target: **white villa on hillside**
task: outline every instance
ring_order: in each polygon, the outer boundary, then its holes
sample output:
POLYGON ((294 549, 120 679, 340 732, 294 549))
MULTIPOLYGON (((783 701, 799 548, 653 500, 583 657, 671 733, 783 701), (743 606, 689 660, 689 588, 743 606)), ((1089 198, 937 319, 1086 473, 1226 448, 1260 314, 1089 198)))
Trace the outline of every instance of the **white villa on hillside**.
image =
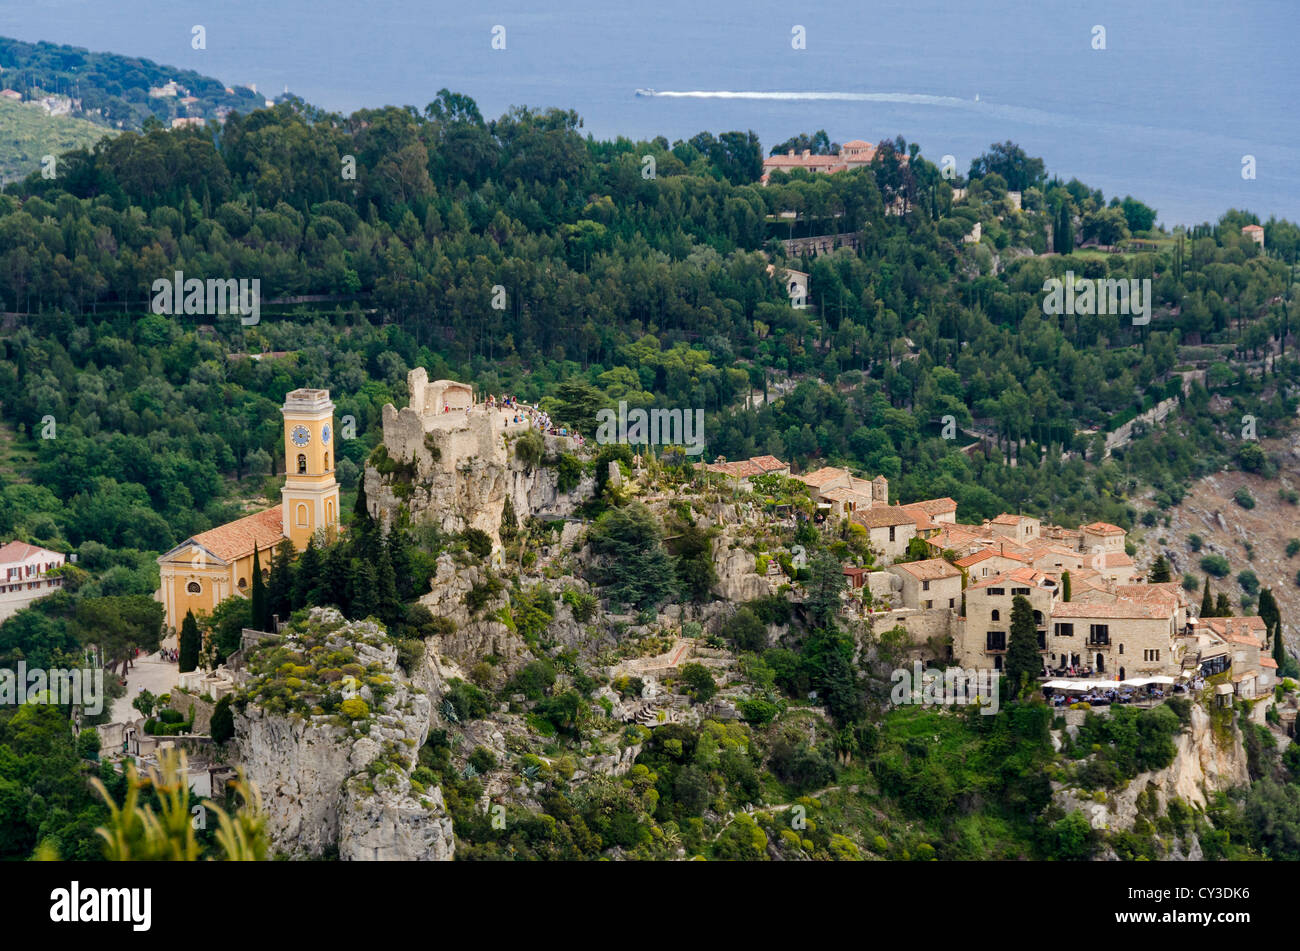
POLYGON ((49 573, 65 564, 65 555, 19 541, 12 541, 0 547, 0 621, 10 617, 36 600, 52 593, 63 586, 63 578, 49 573))

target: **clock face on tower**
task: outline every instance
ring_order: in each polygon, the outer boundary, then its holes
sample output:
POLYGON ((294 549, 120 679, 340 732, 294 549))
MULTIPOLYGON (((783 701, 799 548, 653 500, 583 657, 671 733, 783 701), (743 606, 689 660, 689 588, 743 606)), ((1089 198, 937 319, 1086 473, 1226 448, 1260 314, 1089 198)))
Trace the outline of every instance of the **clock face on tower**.
POLYGON ((305 426, 299 425, 294 427, 291 433, 291 438, 294 445, 300 448, 305 447, 310 441, 310 432, 305 426))
POLYGON ((321 434, 322 442, 327 445, 330 441, 331 431, 328 424, 322 427, 321 434))

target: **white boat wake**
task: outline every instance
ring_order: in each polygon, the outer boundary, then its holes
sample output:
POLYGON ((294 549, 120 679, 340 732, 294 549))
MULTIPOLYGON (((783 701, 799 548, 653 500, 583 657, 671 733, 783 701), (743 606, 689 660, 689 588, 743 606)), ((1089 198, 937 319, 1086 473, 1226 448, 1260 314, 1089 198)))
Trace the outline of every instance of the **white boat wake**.
POLYGON ((637 90, 637 95, 667 98, 698 98, 809 101, 847 101, 890 102, 910 104, 923 104, 955 107, 973 105, 972 101, 948 96, 908 93, 863 93, 832 91, 820 92, 766 91, 735 91, 713 90, 678 91, 637 90))

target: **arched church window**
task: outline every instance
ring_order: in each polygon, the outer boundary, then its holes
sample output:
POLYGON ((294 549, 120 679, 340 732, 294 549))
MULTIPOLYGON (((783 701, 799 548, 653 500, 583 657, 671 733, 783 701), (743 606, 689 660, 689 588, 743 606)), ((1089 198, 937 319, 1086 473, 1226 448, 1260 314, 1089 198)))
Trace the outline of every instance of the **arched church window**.
POLYGON ((197 581, 191 581, 187 584, 186 589, 187 593, 192 594, 200 594, 202 589, 201 584, 197 581))
POLYGON ((238 579, 237 586, 241 591, 247 589, 247 580, 242 577, 238 579))
POLYGON ((307 527, 308 523, 307 516, 307 505, 299 503, 296 509, 296 519, 298 527, 307 527))
POLYGON ((300 453, 297 457, 297 470, 298 474, 307 474, 307 462, 305 454, 300 453))
POLYGON ((324 471, 330 471, 330 457, 328 452, 325 452, 323 457, 324 467, 324 471))

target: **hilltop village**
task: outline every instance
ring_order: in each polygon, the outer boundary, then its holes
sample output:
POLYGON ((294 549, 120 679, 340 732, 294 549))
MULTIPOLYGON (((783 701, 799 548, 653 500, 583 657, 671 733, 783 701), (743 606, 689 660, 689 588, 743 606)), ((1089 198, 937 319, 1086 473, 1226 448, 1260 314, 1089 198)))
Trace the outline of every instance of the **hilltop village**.
MULTIPOLYGON (((706 462, 624 445, 587 445, 539 409, 413 370, 407 407, 383 407, 383 439, 366 464, 358 509, 341 522, 330 456, 334 406, 325 390, 294 390, 282 408, 289 470, 280 505, 193 537, 159 559, 168 626, 251 594, 256 552, 295 552, 293 612, 244 629, 233 652, 181 675, 160 702, 179 727, 160 731, 140 719, 103 728, 107 746, 149 759, 174 746, 190 751, 189 779, 217 795, 242 771, 263 791, 273 850, 299 857, 441 859, 494 856, 503 848, 536 855, 846 857, 901 855, 926 844, 921 833, 836 819, 819 836, 791 838, 782 831, 783 812, 855 769, 853 755, 884 743, 892 714, 884 682, 911 664, 1001 673, 1012 645, 1012 618, 1022 598, 1032 607, 1043 693, 1060 713, 1037 757, 1060 758, 1039 800, 1060 823, 1077 811, 1096 849, 1128 849, 1142 809, 1207 809, 1217 792, 1250 780, 1243 737, 1270 728, 1285 742, 1296 701, 1279 683, 1273 629, 1265 618, 1203 616, 1180 584, 1156 580, 1128 554, 1124 529, 1100 521, 1068 529, 1019 513, 963 524, 952 498, 894 500, 887 480, 829 466, 798 474, 776 456, 706 462), (428 558, 427 588, 387 615, 350 584, 328 581, 333 557, 351 551, 393 566, 396 538, 417 538, 414 558, 428 558), (1157 727, 1179 740, 1153 755, 1141 784, 1087 753, 1086 738, 1130 716, 1153 716, 1166 700, 1179 714, 1157 727), (548 844, 527 831, 537 815, 566 816, 575 802, 590 812, 563 820, 576 840, 548 844), (1236 705, 1243 716, 1236 725, 1214 719, 1236 705), (1089 798, 1098 783, 1116 790, 1105 802, 1089 798)), ((1194 855, 1203 847, 1191 831, 1143 845, 1161 856, 1194 855)))
MULTIPOLYGON (((1173 678, 1170 682, 1232 670, 1233 693, 1251 699, 1271 693, 1278 665, 1272 657, 1266 622, 1260 617, 1199 619, 1184 587, 1173 581, 1150 583, 1126 551, 1126 531, 1099 521, 1073 529, 1046 524, 1029 515, 1005 513, 976 525, 957 522, 957 504, 949 497, 890 504, 887 478, 863 479, 842 468, 827 467, 791 478, 805 486, 815 509, 814 521, 826 532, 861 533, 869 543, 870 555, 842 568, 848 582, 844 596, 845 615, 865 620, 874 631, 899 626, 907 631, 915 648, 929 647, 933 657, 969 668, 1003 669, 1014 597, 1027 597, 1032 605, 1045 674, 1118 681, 1134 678, 1173 678)), ((750 490, 754 476, 789 473, 789 467, 769 455, 742 462, 718 462, 705 467, 750 490)))

